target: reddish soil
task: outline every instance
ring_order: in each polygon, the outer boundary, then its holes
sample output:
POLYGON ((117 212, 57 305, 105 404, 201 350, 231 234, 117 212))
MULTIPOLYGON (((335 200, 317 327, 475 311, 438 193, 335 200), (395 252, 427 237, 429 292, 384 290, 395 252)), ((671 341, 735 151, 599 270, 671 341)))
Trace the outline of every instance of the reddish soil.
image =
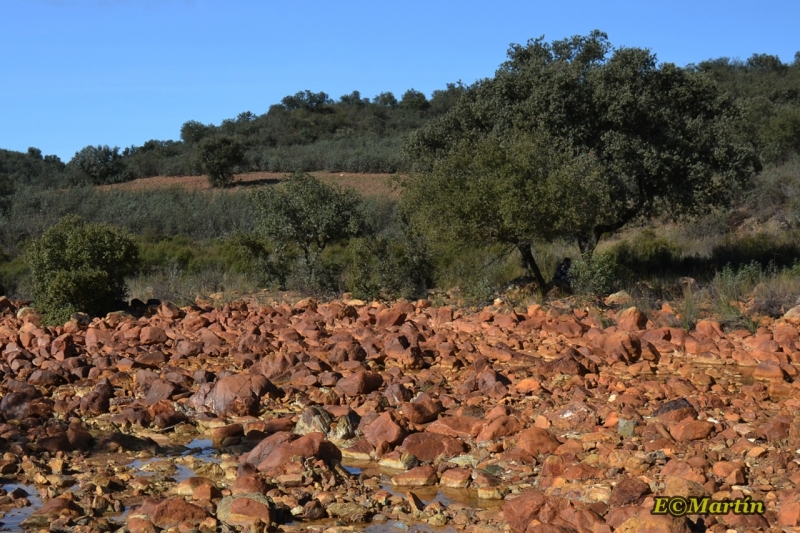
MULTIPOLYGON (((354 188, 361 194, 365 196, 374 196, 397 197, 400 190, 389 182, 393 175, 387 174, 332 173, 328 172, 312 172, 311 174, 327 183, 354 188)), ((139 179, 119 184, 99 186, 104 190, 141 190, 171 187, 180 187, 190 190, 207 190, 211 188, 206 177, 202 176, 159 176, 139 179)), ((272 185, 287 177, 288 173, 252 172, 234 176, 234 189, 263 185, 272 185)))

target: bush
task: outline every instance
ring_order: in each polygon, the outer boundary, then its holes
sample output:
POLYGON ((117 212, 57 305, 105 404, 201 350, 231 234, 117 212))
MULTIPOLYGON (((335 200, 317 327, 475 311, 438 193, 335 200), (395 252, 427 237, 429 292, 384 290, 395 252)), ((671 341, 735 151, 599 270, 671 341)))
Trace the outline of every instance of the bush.
POLYGON ((103 314, 122 304, 126 296, 125 278, 136 273, 139 259, 138 249, 130 235, 110 225, 86 223, 78 216, 66 216, 32 243, 26 257, 30 270, 33 297, 37 308, 42 312, 44 320, 49 323, 64 323, 76 310, 96 315, 103 314))
POLYGON ((350 264, 347 270, 347 287, 355 297, 365 299, 407 297, 422 295, 432 284, 431 274, 433 269, 430 257, 424 248, 416 243, 408 243, 398 240, 379 237, 375 238, 355 239, 350 243, 350 264))
POLYGON ((574 261, 569 273, 571 285, 574 291, 581 294, 608 295, 616 290, 619 285, 619 275, 620 267, 613 253, 597 252, 589 256, 574 261))
POLYGON ((206 174, 212 187, 228 187, 232 181, 234 168, 243 163, 245 154, 243 146, 233 138, 225 136, 208 137, 199 143, 198 160, 200 166, 206 174))

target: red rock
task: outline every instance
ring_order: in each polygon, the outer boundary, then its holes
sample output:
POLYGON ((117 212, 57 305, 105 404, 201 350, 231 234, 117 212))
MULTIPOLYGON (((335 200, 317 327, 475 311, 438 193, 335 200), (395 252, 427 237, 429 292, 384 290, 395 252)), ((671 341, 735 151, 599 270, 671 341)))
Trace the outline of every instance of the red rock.
POLYGON ((471 471, 464 468, 454 468, 446 471, 442 474, 439 483, 441 487, 456 488, 467 488, 471 480, 471 471))
POLYGON ((785 377, 784 371, 778 363, 770 360, 761 362, 757 365, 753 373, 753 377, 757 379, 773 381, 783 381, 785 377))
POLYGON ((403 403, 398 410, 413 424, 424 424, 435 420, 444 409, 441 402, 433 399, 426 395, 413 402, 403 403))
POLYGON ((297 438, 297 436, 291 433, 285 431, 281 431, 267 437, 260 442, 251 450, 240 457, 240 463, 247 463, 253 466, 257 466, 269 456, 274 450, 287 443, 297 438))
POLYGON ((240 497, 233 500, 230 507, 230 515, 226 521, 230 525, 241 525, 245 526, 255 523, 260 520, 263 524, 271 524, 273 520, 272 512, 267 504, 245 497, 240 497))
POLYGON ((426 428, 426 432, 436 433, 453 437, 470 438, 476 437, 482 428, 483 422, 481 419, 471 417, 455 416, 448 416, 440 418, 429 424, 426 428))
POLYGON ((142 344, 147 345, 165 343, 168 339, 166 332, 162 328, 151 326, 146 326, 141 329, 139 339, 142 344))
POLYGON ((449 457, 459 455, 467 450, 464 443, 458 439, 451 437, 424 432, 422 433, 415 433, 408 436, 402 441, 402 448, 416 457, 421 461, 432 462, 438 457, 442 455, 449 457))
POLYGON ((430 486, 438 483, 438 477, 436 469, 430 465, 424 465, 410 469, 406 472, 393 476, 391 480, 393 485, 400 486, 430 486))
POLYGON ((231 489, 231 492, 233 496, 251 493, 265 494, 267 490, 266 483, 259 477, 255 475, 238 475, 231 489))
POLYGON ((405 320, 407 315, 406 313, 394 308, 384 309, 378 313, 376 321, 376 327, 382 329, 393 326, 400 326, 405 320))
POLYGON ((674 439, 679 442, 685 442, 695 440, 701 440, 707 438, 711 433, 715 426, 713 423, 703 420, 684 419, 684 420, 676 424, 669 428, 669 432, 674 439))
POLYGON ((336 385, 336 389, 346 396, 356 396, 370 393, 380 388, 383 384, 383 378, 378 374, 364 371, 360 371, 338 381, 336 385))
POLYGON ((241 416, 257 414, 260 406, 260 398, 266 394, 278 395, 279 391, 265 376, 245 372, 236 375, 223 377, 213 384, 203 384, 189 400, 189 404, 196 409, 209 409, 218 416, 224 416, 230 414, 241 416))
POLYGON ((645 510, 627 520, 614 530, 617 533, 691 533, 686 518, 677 518, 667 515, 652 515, 649 510, 645 510))
POLYGON ((386 442, 392 445, 396 445, 403 441, 407 434, 406 430, 401 427, 396 421, 392 413, 387 411, 381 414, 364 429, 365 438, 374 446, 378 446, 382 442, 386 442))
POLYGON ((648 321, 647 316, 635 307, 631 307, 626 309, 617 316, 617 322, 621 330, 632 331, 644 330, 648 321))
POLYGON ((642 353, 641 342, 638 337, 634 337, 627 333, 623 332, 619 332, 609 335, 603 344, 603 350, 609 355, 628 364, 634 363, 638 360, 642 353))
POLYGON ((614 486, 608 504, 615 507, 641 503, 642 498, 651 492, 650 486, 639 478, 627 477, 614 486))
POLYGON ((510 416, 502 416, 492 420, 481 430, 476 439, 477 442, 485 442, 497 440, 501 438, 515 435, 524 428, 517 418, 510 416))
POLYGON ((599 419, 595 410, 587 404, 580 401, 573 401, 561 409, 555 412, 549 417, 551 422, 552 426, 558 429, 568 431, 587 432, 592 431, 595 426, 599 424, 599 419))
POLYGON ((535 427, 522 431, 518 437, 518 446, 535 457, 541 454, 549 454, 554 452, 561 444, 552 433, 544 429, 535 427))
POLYGON ((778 511, 777 522, 778 526, 784 526, 795 527, 800 526, 800 502, 789 502, 783 504, 778 511))
POLYGON ((193 525, 198 525, 210 516, 204 509, 193 504, 187 502, 181 498, 171 498, 164 500, 153 498, 147 498, 139 508, 132 511, 132 516, 137 514, 146 516, 155 526, 164 529, 174 527, 184 522, 187 522, 193 525))
MULTIPOLYGON (((257 467, 259 471, 264 472, 283 466, 290 461, 292 457, 299 456, 306 458, 316 458, 326 460, 341 460, 341 453, 336 446, 326 440, 322 433, 310 433, 290 442, 286 442, 272 449, 260 462, 257 467)), ((256 457, 249 457, 246 461, 249 462, 256 457)))
POLYGON ((515 498, 506 500, 503 506, 503 516, 513 532, 518 533, 524 533, 532 521, 536 519, 546 500, 543 493, 534 490, 525 492, 515 498))

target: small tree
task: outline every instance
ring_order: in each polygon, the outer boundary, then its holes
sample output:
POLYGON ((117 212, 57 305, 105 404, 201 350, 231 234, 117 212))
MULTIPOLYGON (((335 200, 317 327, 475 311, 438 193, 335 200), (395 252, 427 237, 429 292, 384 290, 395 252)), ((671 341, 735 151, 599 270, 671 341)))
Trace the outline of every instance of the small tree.
POLYGON ((118 147, 111 148, 107 145, 99 146, 88 146, 77 152, 68 165, 72 181, 76 183, 89 183, 97 185, 124 182, 133 178, 127 167, 118 147))
POLYGON ((135 273, 138 268, 139 255, 137 246, 130 235, 118 228, 109 225, 85 223, 79 216, 69 215, 50 228, 38 239, 33 242, 26 255, 26 261, 30 268, 35 304, 42 313, 46 323, 64 323, 76 310, 96 315, 103 314, 122 304, 126 296, 125 278, 135 273))
POLYGON ((212 187, 226 187, 231 184, 233 177, 233 169, 244 162, 244 147, 235 139, 225 136, 206 137, 199 143, 198 156, 199 165, 207 176, 212 187))
POLYGON ((361 199, 354 190, 337 188, 323 183, 311 175, 296 173, 279 186, 262 188, 254 192, 253 196, 259 215, 259 231, 277 245, 275 252, 281 255, 291 247, 299 248, 310 277, 314 278, 321 253, 330 243, 356 236, 363 231, 364 219, 361 209, 361 199))

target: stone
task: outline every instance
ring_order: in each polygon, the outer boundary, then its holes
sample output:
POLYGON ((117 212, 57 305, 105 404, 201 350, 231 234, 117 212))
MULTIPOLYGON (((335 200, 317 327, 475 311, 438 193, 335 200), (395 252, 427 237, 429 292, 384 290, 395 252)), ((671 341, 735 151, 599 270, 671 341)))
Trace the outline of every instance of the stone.
POLYGON ((532 490, 524 492, 515 498, 506 500, 503 506, 503 515, 511 530, 515 533, 525 533, 532 521, 537 519, 540 512, 546 501, 544 494, 539 491, 532 490))
POLYGON ((432 462, 441 456, 447 457, 451 457, 459 455, 467 450, 466 446, 463 441, 452 437, 439 435, 431 433, 423 432, 408 435, 402 442, 402 448, 416 457, 421 461, 432 462))
POLYGON ((240 526, 251 527, 261 524, 269 526, 273 520, 273 514, 270 500, 262 494, 241 494, 241 495, 225 497, 217 504, 217 518, 225 524, 232 526, 240 526))
POLYGON ((687 418, 669 428, 670 435, 678 442, 683 442, 706 439, 714 429, 715 425, 713 423, 703 420, 694 420, 687 418))
POLYGON ((651 493, 650 485, 638 478, 630 477, 626 477, 615 485, 612 491, 608 502, 610 506, 616 507, 641 503, 641 500, 647 495, 651 493))
POLYGON ((393 413, 388 411, 381 414, 366 427, 364 431, 364 435, 368 442, 374 446, 378 446, 381 442, 386 442, 392 445, 400 444, 407 435, 407 431, 396 422, 393 413))
POLYGON ((437 418, 444 410, 441 402, 426 396, 414 402, 407 402, 400 405, 399 410, 412 424, 423 424, 431 422, 437 418))
POLYGON ((364 371, 360 371, 339 380, 336 385, 336 389, 346 396, 355 396, 367 394, 379 389, 383 384, 383 378, 378 374, 364 371))
POLYGON ((398 486, 430 486, 438 483, 438 477, 436 469, 429 465, 423 465, 411 469, 405 472, 392 477, 391 480, 392 484, 398 486))
POLYGON ((185 501, 181 498, 157 499, 159 498, 148 498, 142 503, 140 507, 131 511, 131 516, 141 516, 148 519, 158 528, 167 529, 178 525, 185 522, 194 525, 198 525, 210 516, 206 510, 198 506, 185 501))
POLYGON ((153 326, 146 326, 141 329, 139 341, 144 345, 148 345, 159 344, 167 342, 168 338, 165 331, 161 328, 153 326))
POLYGON ((347 523, 361 523, 365 522, 369 514, 369 510, 365 507, 354 503, 332 503, 326 507, 326 511, 331 517, 338 518, 347 523))
POLYGON ((627 331, 634 331, 645 330, 648 320, 647 316, 635 307, 630 307, 621 312, 617 317, 617 322, 620 328, 621 329, 627 331))
POLYGON ((542 454, 549 454, 554 452, 561 444, 555 436, 545 429, 534 427, 522 431, 518 437, 518 447, 536 457, 542 454))
POLYGON ((624 522, 615 529, 615 533, 691 533, 686 518, 677 518, 667 515, 652 515, 649 510, 644 510, 624 522))
POLYGON ((560 430, 578 432, 591 432, 600 421, 595 410, 584 402, 578 401, 573 401, 561 409, 554 412, 550 418, 552 426, 560 430))

